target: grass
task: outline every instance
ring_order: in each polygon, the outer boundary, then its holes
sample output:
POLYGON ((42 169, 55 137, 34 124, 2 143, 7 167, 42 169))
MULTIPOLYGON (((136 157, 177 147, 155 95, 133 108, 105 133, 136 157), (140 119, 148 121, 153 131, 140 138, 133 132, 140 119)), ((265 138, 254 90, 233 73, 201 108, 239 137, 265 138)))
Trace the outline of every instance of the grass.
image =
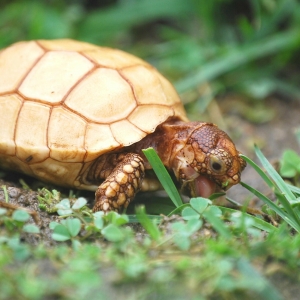
MULTIPOLYGON (((202 83, 211 82, 211 97, 229 92, 237 92, 257 101, 275 92, 289 98, 299 94, 297 76, 294 71, 300 40, 299 2, 295 0, 260 1, 262 0, 244 1, 242 6, 238 0, 223 1, 219 0, 208 1, 155 0, 150 2, 146 0, 122 1, 105 1, 111 5, 91 7, 81 0, 75 2, 43 1, 32 0, 25 1, 3 1, 0 13, 0 48, 19 40, 43 38, 53 39, 66 37, 124 49, 148 60, 172 80, 180 93, 196 91, 202 83)), ((199 96, 196 92, 191 100, 196 101, 193 106, 197 106, 199 96)))
MULTIPOLYGON (((252 216, 243 211, 217 207, 211 200, 202 198, 192 198, 189 204, 174 203, 180 208, 182 218, 167 222, 165 226, 158 226, 158 215, 155 220, 147 214, 144 207, 137 207, 135 216, 119 215, 113 212, 103 216, 102 212, 94 213, 87 209, 85 198, 79 198, 71 203, 68 198, 57 201, 57 192, 53 192, 53 198, 44 192, 44 198, 48 201, 53 200, 62 221, 50 223, 52 238, 59 243, 68 242, 48 249, 42 242, 37 248, 21 241, 22 234, 39 234, 38 226, 27 224, 30 215, 24 211, 15 211, 11 216, 5 208, 0 210, 1 235, 0 244, 0 263, 2 271, 0 278, 1 298, 17 298, 43 299, 54 296, 72 300, 75 293, 77 297, 96 299, 100 295, 113 298, 121 296, 125 299, 150 299, 154 290, 159 291, 154 299, 208 299, 216 297, 220 299, 238 299, 243 296, 247 299, 284 299, 278 280, 282 283, 289 284, 298 280, 300 236, 298 232, 299 221, 298 206, 294 199, 299 191, 285 183, 269 163, 257 147, 256 153, 267 173, 247 157, 243 157, 270 186, 277 198, 275 202, 243 183, 241 184, 264 201, 267 207, 268 214, 280 224, 275 226, 263 220, 262 215, 252 216), (128 222, 133 217, 138 220, 147 233, 138 238, 128 222), (8 276, 12 272, 15 276, 8 276)), ((163 186, 170 179, 161 178, 163 186)), ((155 157, 150 149, 147 154, 155 157)), ((154 170, 157 161, 153 158, 154 170)))

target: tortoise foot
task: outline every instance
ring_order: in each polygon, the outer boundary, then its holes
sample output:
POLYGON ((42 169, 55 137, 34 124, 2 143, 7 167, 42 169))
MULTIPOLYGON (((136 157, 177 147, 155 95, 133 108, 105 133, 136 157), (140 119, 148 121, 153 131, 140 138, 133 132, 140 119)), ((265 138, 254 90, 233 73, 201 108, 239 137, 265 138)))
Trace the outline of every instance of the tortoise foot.
POLYGON ((95 204, 93 208, 93 212, 102 211, 105 213, 107 213, 111 211, 114 211, 119 212, 119 207, 116 207, 116 202, 110 200, 104 197, 101 197, 95 204))
POLYGON ((113 210, 116 211, 120 211, 120 209, 128 206, 131 200, 135 197, 136 193, 140 190, 141 186, 144 176, 144 163, 142 159, 138 154, 132 153, 127 153, 121 161, 113 170, 103 183, 98 188, 95 195, 96 197, 96 201, 94 206, 93 211, 98 211, 100 210, 106 212, 113 210))

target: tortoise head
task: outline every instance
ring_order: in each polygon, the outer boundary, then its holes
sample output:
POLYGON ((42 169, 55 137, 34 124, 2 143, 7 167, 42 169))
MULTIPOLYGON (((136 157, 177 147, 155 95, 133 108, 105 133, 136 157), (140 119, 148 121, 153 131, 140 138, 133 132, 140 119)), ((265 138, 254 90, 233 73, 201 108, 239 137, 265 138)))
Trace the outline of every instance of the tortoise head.
POLYGON ((236 148, 229 136, 215 125, 211 123, 200 123, 189 135, 185 141, 185 145, 176 153, 176 162, 173 168, 175 174, 180 181, 182 181, 183 187, 188 187, 192 196, 198 196, 209 197, 217 188, 226 191, 232 186, 240 182, 241 177, 241 173, 246 166, 246 162, 240 157, 240 153, 236 148))

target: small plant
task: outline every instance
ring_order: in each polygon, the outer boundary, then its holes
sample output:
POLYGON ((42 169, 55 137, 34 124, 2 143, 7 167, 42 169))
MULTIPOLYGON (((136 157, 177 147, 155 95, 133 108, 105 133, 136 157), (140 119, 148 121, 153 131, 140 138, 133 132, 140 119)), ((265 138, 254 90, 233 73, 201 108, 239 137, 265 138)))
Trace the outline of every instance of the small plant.
POLYGON ((60 192, 59 192, 56 190, 52 190, 52 192, 51 192, 45 188, 44 188, 40 190, 38 190, 38 196, 37 196, 39 203, 39 207, 49 213, 53 213, 57 211, 57 207, 54 206, 60 201, 60 192))
POLYGON ((291 150, 285 150, 280 161, 280 169, 279 171, 282 177, 294 179, 295 182, 299 184, 300 168, 300 157, 295 151, 291 150))
POLYGON ((242 156, 255 170, 260 176, 274 192, 276 198, 275 202, 255 189, 243 182, 240 184, 255 195, 261 200, 272 210, 279 216, 296 231, 300 233, 300 203, 299 199, 300 193, 300 189, 294 186, 287 184, 281 177, 271 164, 265 157, 259 149, 255 145, 255 152, 257 156, 262 164, 265 170, 263 170, 249 158, 243 155, 242 156))
POLYGON ((5 245, 10 248, 13 253, 14 253, 14 257, 18 260, 23 260, 27 258, 30 254, 29 247, 27 244, 21 243, 21 239, 20 237, 22 233, 33 234, 39 234, 39 228, 34 224, 29 224, 27 223, 30 218, 30 214, 24 210, 14 210, 12 214, 8 210, 4 208, 0 208, 0 248, 5 245))
POLYGON ((55 204, 54 208, 55 208, 58 214, 59 215, 63 217, 74 215, 78 216, 79 212, 82 215, 88 215, 89 217, 91 210, 86 206, 87 202, 87 201, 84 197, 80 197, 74 201, 73 200, 73 205, 70 200, 71 199, 66 198, 62 199, 59 203, 55 204))
MULTIPOLYGON (((212 205, 212 201, 218 197, 225 194, 223 193, 217 193, 210 196, 210 199, 206 199, 201 197, 191 199, 189 203, 183 204, 182 200, 169 174, 160 160, 153 148, 149 148, 143 151, 160 180, 162 185, 173 202, 176 208, 172 211, 170 211, 169 216, 173 214, 177 214, 182 212, 182 215, 185 220, 194 219, 198 219, 202 216, 209 222, 210 222, 217 232, 227 237, 230 237, 230 232, 221 221, 220 218, 225 218, 222 213, 229 215, 236 212, 236 210, 224 207, 219 207, 212 205)), ((252 219, 251 223, 255 227, 269 232, 276 229, 275 227, 261 219, 260 217, 256 217, 252 215, 247 214, 247 218, 252 219)), ((231 203, 237 203, 231 199, 228 199, 231 203)), ((241 206, 237 206, 238 210, 242 208, 241 206)), ((245 212, 240 216, 244 218, 245 212)))
POLYGON ((121 241, 125 236, 123 229, 119 227, 129 222, 128 216, 124 215, 120 215, 114 212, 109 212, 106 216, 102 211, 94 213, 86 206, 87 200, 81 197, 76 200, 72 206, 71 205, 69 199, 63 199, 57 205, 56 203, 57 212, 60 216, 66 218, 58 222, 51 222, 50 227, 53 231, 52 238, 57 241, 66 241, 71 240, 74 247, 75 248, 79 246, 81 240, 93 237, 102 236, 109 241, 114 242, 121 241), (78 234, 81 233, 81 236, 78 234))

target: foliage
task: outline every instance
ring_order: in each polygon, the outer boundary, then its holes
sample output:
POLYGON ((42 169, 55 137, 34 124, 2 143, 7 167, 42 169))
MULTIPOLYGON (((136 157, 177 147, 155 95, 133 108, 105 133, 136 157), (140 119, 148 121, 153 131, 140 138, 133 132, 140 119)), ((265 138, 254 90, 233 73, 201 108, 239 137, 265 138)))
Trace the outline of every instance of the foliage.
MULTIPOLYGON (((178 299, 198 297, 210 297, 238 299, 241 295, 249 299, 261 298, 266 299, 283 299, 279 292, 270 281, 263 271, 259 271, 258 265, 265 264, 269 270, 283 268, 285 275, 280 275, 287 280, 293 274, 299 281, 298 275, 293 271, 300 267, 298 262, 300 240, 299 235, 292 236, 288 227, 283 224, 278 228, 242 211, 216 207, 211 200, 203 198, 193 198, 189 203, 177 208, 181 213, 181 217, 168 221, 164 228, 162 218, 158 226, 159 217, 153 218, 146 214, 144 207, 137 208, 136 217, 147 233, 137 238, 127 216, 111 212, 105 215, 101 212, 92 213, 83 197, 73 201, 65 198, 56 203, 57 212, 61 220, 50 224, 53 239, 59 242, 71 242, 72 248, 60 245, 50 249, 42 245, 36 248, 21 242, 20 235, 15 235, 16 228, 20 231, 27 231, 25 222, 30 218, 27 213, 16 211, 10 216, 6 210, 1 210, 1 220, 5 230, 0 245, 0 264, 3 271, 0 275, 0 287, 3 298, 13 298, 17 294, 26 298, 39 299, 58 295, 67 299, 72 299, 71 292, 84 298, 107 293, 107 287, 118 283, 119 289, 113 289, 114 295, 119 295, 128 287, 134 285, 136 290, 145 295, 144 300, 156 289, 166 299, 170 299, 176 295, 178 299), (26 268, 16 268, 17 260, 26 262, 26 268), (52 271, 44 272, 45 264, 51 266, 52 271), (189 286, 188 294, 183 292, 182 286, 189 286), (266 230, 269 234, 265 237, 260 230, 266 230), (12 271, 15 276, 5 276, 12 271), (114 272, 107 278, 107 272, 114 272), (36 270, 33 274, 27 270, 36 270), (11 287, 16 286, 17 290, 11 287), (172 289, 167 288, 172 285, 172 289)), ((261 154, 257 149, 258 155, 267 169, 272 175, 277 187, 282 184, 261 154)), ((288 208, 277 206, 281 213, 288 217, 282 220, 294 227, 293 219, 288 208)), ((259 172, 260 176, 270 184, 275 184, 245 156, 244 158, 259 172)), ((49 201, 57 192, 43 191, 49 201)), ((30 228, 31 235, 38 232, 30 228)), ((129 292, 128 299, 135 297, 129 292)))
MULTIPOLYGON (((176 204, 167 207, 168 218, 148 215, 143 207, 138 207, 134 216, 94 213, 87 207, 86 198, 64 198, 56 191, 41 190, 39 196, 40 207, 51 213, 58 213, 59 221, 51 223, 52 238, 58 243, 52 247, 42 244, 35 246, 25 243, 22 236, 39 234, 38 227, 27 221, 31 218, 26 212, 18 210, 14 212, 0 208, 0 299, 99 299, 103 298, 144 299, 283 299, 281 287, 294 282, 296 287, 299 280, 299 256, 300 240, 299 189, 284 182, 258 149, 255 150, 267 174, 248 158, 243 156, 274 193, 275 201, 245 183, 241 184, 265 203, 262 214, 249 215, 245 206, 237 210, 214 206, 212 199, 196 198, 184 205, 166 178, 170 196, 176 204), (138 221, 143 228, 136 236, 132 220, 138 221)), ((300 3, 295 0, 214 0, 210 1, 178 0, 135 0, 77 1, 3 0, 0 5, 0 49, 19 40, 38 39, 73 38, 102 45, 120 48, 146 59, 171 79, 186 102, 190 102, 189 109, 197 116, 204 110, 211 99, 229 92, 241 94, 256 102, 275 92, 288 97, 299 97, 298 72, 298 50, 300 42, 300 3), (204 102, 200 92, 207 87, 204 102)), ((293 177, 296 182, 299 175, 299 157, 295 153, 285 152, 281 164, 281 176, 293 177)), ((260 114, 255 110, 255 120, 274 116, 269 108, 260 114)), ((9 200, 7 189, 3 186, 5 201, 9 200)), ((162 212, 164 207, 161 202, 157 207, 162 212)), ((164 172, 158 167, 159 173, 164 172)))
POLYGON ((300 173, 300 158, 298 154, 294 151, 288 149, 283 152, 282 158, 280 162, 280 175, 286 178, 295 178, 296 182, 299 177, 300 173))
MULTIPOLYGON (((62 245, 49 248, 42 245, 35 247, 11 239, 9 243, 0 243, 0 263, 2 271, 0 275, 1 297, 10 298, 17 294, 25 298, 38 299, 55 296, 71 299, 73 294, 96 299, 96 295, 105 294, 117 283, 119 288, 112 291, 113 295, 123 295, 124 299, 136 298, 131 292, 122 294, 129 288, 145 295, 138 299, 145 299, 155 290, 159 291, 166 300, 176 295, 180 298, 190 299, 194 297, 217 297, 222 299, 228 295, 233 299, 239 295, 253 294, 253 298, 274 299, 282 299, 279 292, 262 272, 258 271, 255 261, 265 262, 270 270, 276 266, 275 261, 279 260, 286 263, 285 272, 289 272, 295 276, 294 272, 299 266, 298 258, 300 241, 299 236, 292 238, 285 227, 273 231, 265 239, 262 235, 251 232, 252 238, 240 236, 246 229, 251 229, 253 224, 245 221, 242 213, 233 217, 232 222, 227 224, 225 214, 214 208, 208 200, 201 198, 192 200, 191 207, 192 211, 186 207, 182 210, 182 219, 172 221, 169 227, 161 228, 147 216, 143 208, 137 210, 138 218, 149 234, 136 239, 132 228, 123 225, 129 224, 127 218, 112 212, 105 216, 101 213, 95 213, 94 224, 91 220, 89 227, 97 226, 106 242, 98 234, 98 241, 91 243, 83 243, 83 237, 78 234, 84 223, 79 218, 67 217, 53 227, 53 238, 59 241, 72 240, 73 249, 62 245), (213 215, 219 218, 220 234, 208 228, 208 222, 203 219, 205 211, 214 210, 213 215), (13 253, 24 263, 16 269, 13 253), (270 256, 275 260, 273 264, 268 261, 270 256), (12 271, 15 276, 6 276, 12 271), (190 286, 187 291, 181 286, 190 286), (206 224, 201 234, 200 228, 206 224), (58 230, 59 225, 66 229, 58 230), (104 222, 98 223, 99 218, 104 222)), ((16 218, 24 220, 21 215, 16 218)))
POLYGON ((13 256, 16 260, 23 260, 27 258, 30 254, 30 246, 22 243, 20 238, 22 233, 35 234, 39 234, 39 229, 36 225, 32 224, 24 224, 30 219, 30 215, 26 211, 22 210, 15 210, 11 215, 8 210, 4 208, 0 208, 0 248, 5 245, 11 252, 13 256))
MULTIPOLYGON (((98 44, 121 48, 145 58, 173 80, 179 92, 194 92, 191 100, 199 98, 198 88, 208 80, 211 84, 210 91, 206 97, 210 98, 228 91, 242 93, 253 99, 262 99, 275 92, 291 97, 299 95, 295 65, 300 41, 300 19, 299 15, 300 3, 296 0, 248 0, 242 2, 238 0, 187 1, 177 0, 147 0, 88 2, 82 0, 74 1, 46 1, 32 0, 28 1, 17 0, 3 2, 0 12, 0 48, 20 40, 35 39, 73 38, 98 44)), ((203 102, 196 102, 193 107, 204 109, 203 102)))
POLYGON ((278 215, 294 229, 298 232, 300 231, 300 218, 299 201, 300 189, 298 188, 289 186, 280 176, 273 167, 264 156, 260 150, 255 146, 255 151, 257 155, 264 167, 269 176, 269 177, 265 174, 263 170, 258 167, 252 160, 243 155, 242 156, 257 172, 260 176, 274 192, 278 202, 274 202, 270 199, 245 183, 241 182, 242 186, 243 186, 250 191, 260 199, 268 205, 268 208, 274 211, 278 215))

